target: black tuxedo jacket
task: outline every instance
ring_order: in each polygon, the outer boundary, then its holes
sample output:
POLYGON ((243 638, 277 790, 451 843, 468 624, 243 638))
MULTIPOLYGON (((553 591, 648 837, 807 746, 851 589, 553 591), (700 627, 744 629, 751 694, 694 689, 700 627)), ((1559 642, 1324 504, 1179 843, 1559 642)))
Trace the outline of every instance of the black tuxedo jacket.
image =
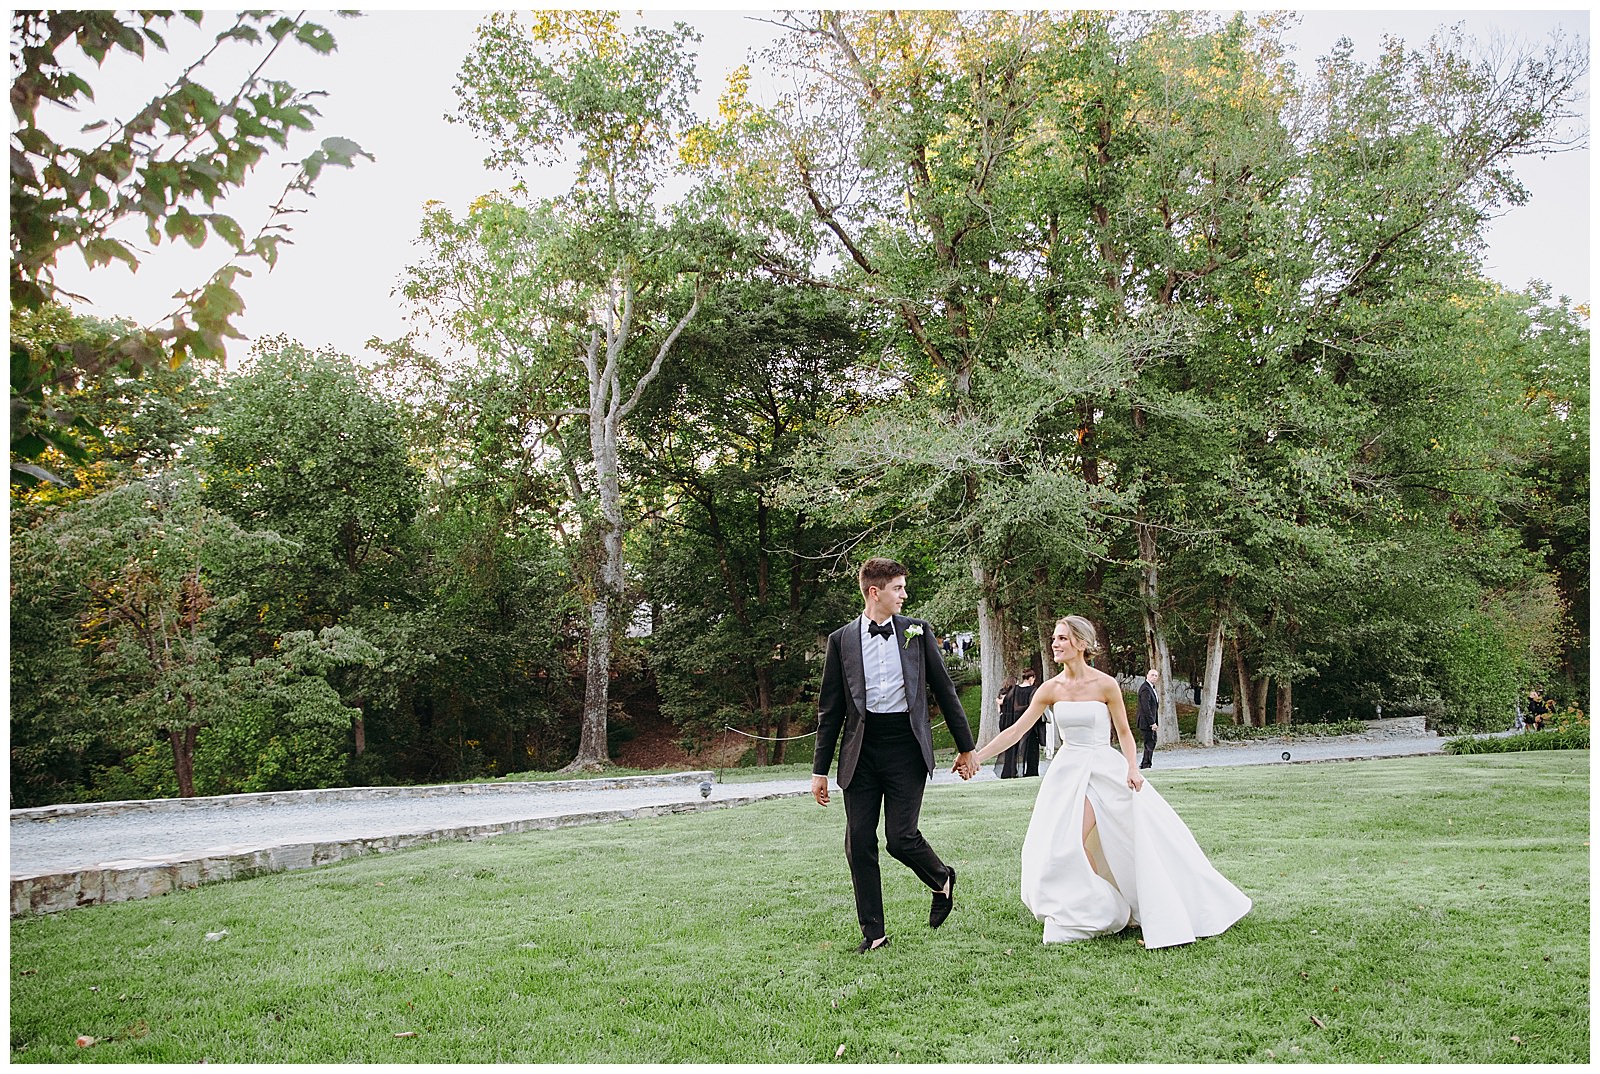
POLYGON ((1138 693, 1137 727, 1141 731, 1147 731, 1158 723, 1158 702, 1155 690, 1148 680, 1141 682, 1138 693))
MULTIPOLYGON (((819 702, 819 727, 812 774, 827 775, 837 747, 839 754, 837 782, 841 789, 848 787, 859 759, 865 728, 865 675, 858 617, 829 635, 819 702)), ((929 710, 929 690, 936 699, 960 751, 967 752, 976 748, 968 721, 927 622, 894 615, 895 643, 899 649, 912 729, 930 776, 934 767, 929 710), (906 629, 914 625, 922 627, 920 636, 907 638, 906 629)))

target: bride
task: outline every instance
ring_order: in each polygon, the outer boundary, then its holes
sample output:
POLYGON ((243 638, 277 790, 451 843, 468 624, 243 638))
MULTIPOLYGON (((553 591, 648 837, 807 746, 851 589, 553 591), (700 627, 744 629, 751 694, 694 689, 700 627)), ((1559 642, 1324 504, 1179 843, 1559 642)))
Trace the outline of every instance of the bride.
POLYGON ((1077 615, 1057 622, 1051 648, 1063 671, 1040 686, 1025 713, 972 757, 973 768, 1021 740, 1049 707, 1062 743, 1044 776, 1023 846, 1021 864, 1021 900, 1043 925, 1046 944, 1086 939, 1139 925, 1146 949, 1179 945, 1222 932, 1249 911, 1252 901, 1213 868, 1183 822, 1140 772, 1118 681, 1086 664, 1086 655, 1099 651, 1092 623, 1077 615), (1114 724, 1121 757, 1107 744, 1114 724))

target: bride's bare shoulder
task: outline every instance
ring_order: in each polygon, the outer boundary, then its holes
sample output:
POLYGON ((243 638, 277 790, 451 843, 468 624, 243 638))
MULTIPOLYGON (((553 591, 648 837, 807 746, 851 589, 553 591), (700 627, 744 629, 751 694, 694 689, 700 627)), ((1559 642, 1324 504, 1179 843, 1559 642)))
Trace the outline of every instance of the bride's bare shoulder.
POLYGON ((1064 688, 1059 675, 1046 679, 1040 686, 1034 696, 1046 703, 1051 703, 1062 700, 1064 695, 1064 688))
POLYGON ((1093 682, 1100 693, 1108 700, 1112 696, 1121 696, 1121 686, 1117 679, 1111 675, 1097 669, 1090 669, 1093 674, 1093 682))

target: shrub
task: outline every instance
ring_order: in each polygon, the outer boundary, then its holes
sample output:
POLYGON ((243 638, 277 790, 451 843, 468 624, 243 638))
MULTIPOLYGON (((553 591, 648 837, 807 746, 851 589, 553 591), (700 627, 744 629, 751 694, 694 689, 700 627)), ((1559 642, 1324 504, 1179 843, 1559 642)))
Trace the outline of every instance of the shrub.
POLYGON ((1285 726, 1273 724, 1261 727, 1218 723, 1215 727, 1215 735, 1219 740, 1236 741, 1285 737, 1326 737, 1364 733, 1367 729, 1366 721, 1357 718, 1321 723, 1298 723, 1285 726))
POLYGON ((1444 752, 1457 755, 1513 752, 1537 750, 1590 749, 1589 729, 1586 720, 1580 725, 1576 724, 1539 731, 1530 731, 1499 737, 1463 736, 1447 740, 1443 745, 1444 752))

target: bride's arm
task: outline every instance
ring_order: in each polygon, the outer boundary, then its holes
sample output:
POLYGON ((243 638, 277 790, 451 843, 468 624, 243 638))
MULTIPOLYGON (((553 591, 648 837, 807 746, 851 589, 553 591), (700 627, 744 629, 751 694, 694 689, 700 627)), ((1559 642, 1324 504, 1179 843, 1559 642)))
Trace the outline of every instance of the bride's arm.
POLYGON ((1119 749, 1129 764, 1129 781, 1135 791, 1144 780, 1138 773, 1138 762, 1135 743, 1128 721, 1120 685, 1114 677, 1107 676, 1104 699, 1110 714, 1117 737, 1119 749))
POLYGON ((1018 717, 1015 723, 992 739, 975 754, 973 759, 974 765, 980 765, 1021 741, 1041 716, 1048 704, 1056 700, 1053 684, 1048 682, 1036 691, 1027 710, 1018 717))

